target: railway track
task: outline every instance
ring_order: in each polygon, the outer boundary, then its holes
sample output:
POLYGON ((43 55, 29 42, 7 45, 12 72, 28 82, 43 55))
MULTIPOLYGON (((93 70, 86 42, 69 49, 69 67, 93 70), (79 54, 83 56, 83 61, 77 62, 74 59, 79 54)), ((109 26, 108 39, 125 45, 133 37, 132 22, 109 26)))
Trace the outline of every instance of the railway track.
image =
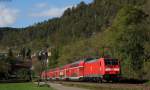
POLYGON ((130 88, 139 89, 146 90, 150 90, 150 86, 149 86, 145 84, 136 84, 122 83, 101 83, 87 82, 76 82, 68 81, 70 82, 64 81, 51 81, 54 83, 66 85, 73 86, 84 86, 99 87, 114 88, 130 88))

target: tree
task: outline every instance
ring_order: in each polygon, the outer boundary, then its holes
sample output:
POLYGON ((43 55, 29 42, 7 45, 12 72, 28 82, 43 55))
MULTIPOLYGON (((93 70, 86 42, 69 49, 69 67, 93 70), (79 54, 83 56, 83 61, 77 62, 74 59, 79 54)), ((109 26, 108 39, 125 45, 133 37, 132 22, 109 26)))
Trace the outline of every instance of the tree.
POLYGON ((20 52, 21 53, 19 53, 23 60, 27 59, 31 59, 31 49, 29 48, 25 48, 25 47, 21 49, 20 52))
POLYGON ((3 79, 1 78, 5 79, 8 79, 10 68, 10 64, 8 63, 3 59, 4 60, 0 60, 0 78, 3 79))
POLYGON ((35 76, 33 77, 39 77, 37 78, 38 80, 38 87, 40 84, 40 80, 42 77, 41 78, 42 72, 46 69, 43 67, 45 67, 41 61, 40 61, 38 57, 36 57, 36 56, 32 58, 33 64, 32 65, 33 71, 35 76))
MULTIPOLYGON (((125 66, 125 64, 128 65, 130 67, 132 67, 127 70, 132 72, 128 72, 132 75, 132 79, 134 77, 141 78, 142 74, 143 65, 144 61, 144 45, 146 41, 147 35, 146 36, 147 31, 146 22, 145 22, 147 17, 146 17, 147 15, 140 9, 133 6, 127 6, 123 8, 122 8, 118 13, 116 18, 113 23, 113 24, 107 33, 109 33, 107 39, 111 39, 106 42, 111 44, 109 45, 114 47, 112 48, 115 48, 116 52, 114 53, 118 52, 121 56, 122 59, 125 59, 122 62, 124 65, 122 63, 124 70, 122 71, 126 71, 125 69, 127 69, 127 66, 125 66)), ((124 75, 128 73, 123 73, 124 75)))
POLYGON ((22 68, 23 69, 19 69, 17 72, 17 78, 21 79, 19 80, 23 80, 27 81, 31 80, 30 77, 30 69, 22 68))
POLYGON ((11 48, 8 50, 8 55, 9 57, 13 57, 14 55, 14 54, 11 48))
POLYGON ((58 62, 59 54, 59 48, 55 48, 51 49, 52 51, 51 52, 52 54, 49 58, 49 66, 50 68, 54 68, 54 67, 58 66, 58 62))

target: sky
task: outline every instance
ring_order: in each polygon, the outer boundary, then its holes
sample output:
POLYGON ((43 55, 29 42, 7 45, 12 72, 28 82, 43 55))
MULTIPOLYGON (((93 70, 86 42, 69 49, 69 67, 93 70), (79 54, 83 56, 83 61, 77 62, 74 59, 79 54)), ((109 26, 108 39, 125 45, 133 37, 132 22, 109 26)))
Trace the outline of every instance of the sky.
POLYGON ((74 6, 78 4, 82 1, 84 1, 86 3, 90 3, 94 0, 0 0, 0 27, 10 27, 21 28, 29 26, 42 21, 50 19, 56 17, 60 17, 67 8, 74 6))

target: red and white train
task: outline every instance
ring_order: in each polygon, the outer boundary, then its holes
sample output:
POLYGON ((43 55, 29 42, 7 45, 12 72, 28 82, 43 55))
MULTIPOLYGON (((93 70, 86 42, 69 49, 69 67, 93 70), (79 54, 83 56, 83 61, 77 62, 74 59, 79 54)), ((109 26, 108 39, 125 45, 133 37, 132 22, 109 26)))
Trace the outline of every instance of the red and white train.
POLYGON ((68 64, 62 67, 58 67, 53 69, 47 70, 49 71, 44 71, 41 76, 43 78, 41 79, 48 78, 50 80, 70 80, 74 81, 72 80, 81 81, 95 81, 99 82, 106 81, 112 81, 119 80, 120 78, 120 65, 118 60, 117 59, 109 58, 98 58, 100 59, 92 58, 88 58, 68 64))

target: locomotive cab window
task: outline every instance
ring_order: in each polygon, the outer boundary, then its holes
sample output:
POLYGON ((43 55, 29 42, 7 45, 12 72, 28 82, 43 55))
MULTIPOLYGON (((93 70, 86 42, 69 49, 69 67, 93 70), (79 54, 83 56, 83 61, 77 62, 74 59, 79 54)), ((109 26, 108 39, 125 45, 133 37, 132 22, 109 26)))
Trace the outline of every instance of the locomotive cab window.
POLYGON ((105 59, 105 65, 118 65, 118 60, 116 59, 105 59))

